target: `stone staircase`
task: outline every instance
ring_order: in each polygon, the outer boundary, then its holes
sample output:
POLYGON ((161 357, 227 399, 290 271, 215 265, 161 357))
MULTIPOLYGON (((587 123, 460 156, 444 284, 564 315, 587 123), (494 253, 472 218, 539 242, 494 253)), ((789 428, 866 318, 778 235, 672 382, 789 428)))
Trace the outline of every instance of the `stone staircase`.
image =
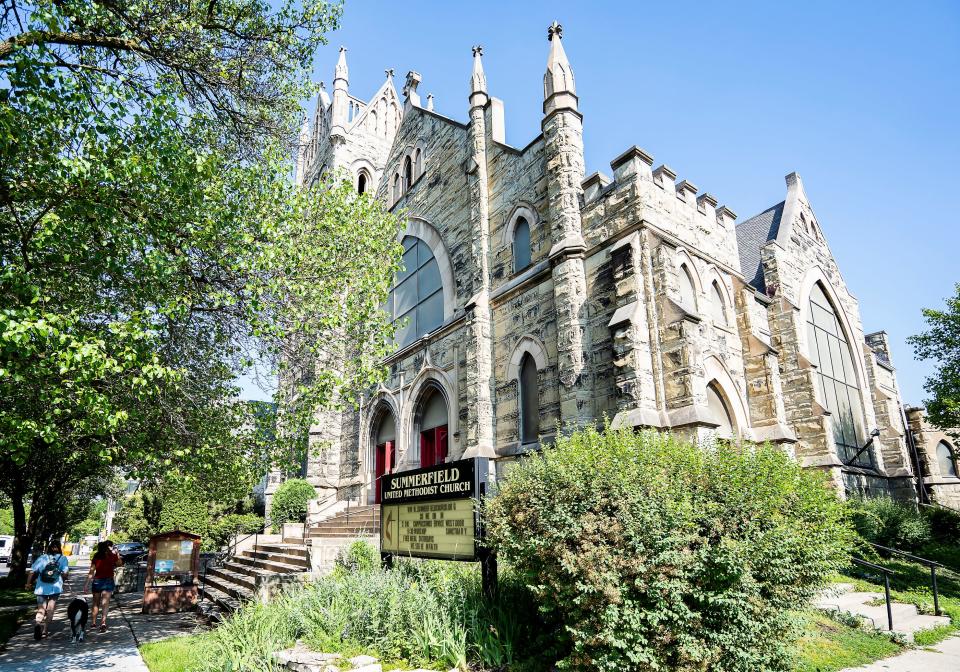
POLYGON ((332 570, 339 550, 358 539, 364 539, 375 545, 379 545, 380 515, 379 504, 348 507, 335 515, 312 526, 307 539, 263 540, 229 558, 220 566, 207 568, 205 577, 201 578, 201 598, 199 609, 209 620, 218 620, 236 610, 244 601, 268 599, 281 590, 285 584, 307 580, 314 573, 322 573, 332 570))
POLYGON ((380 529, 380 505, 362 505, 360 506, 352 506, 327 519, 315 524, 310 528, 309 535, 311 539, 322 538, 347 538, 354 539, 364 537, 378 537, 380 529))
POLYGON ((266 600, 278 592, 286 584, 305 580, 309 575, 311 567, 308 547, 301 539, 260 543, 231 557, 220 566, 208 568, 201 580, 201 598, 200 609, 210 620, 216 620, 235 611, 243 602, 254 600, 266 600))
MULTIPOLYGON (((835 611, 852 613, 868 621, 875 629, 887 631, 888 625, 887 612, 883 593, 855 591, 853 584, 842 583, 835 584, 818 599, 815 606, 823 611, 835 611)), ((951 623, 950 617, 920 614, 915 605, 891 601, 891 609, 894 632, 902 633, 908 641, 912 641, 915 632, 951 623)))

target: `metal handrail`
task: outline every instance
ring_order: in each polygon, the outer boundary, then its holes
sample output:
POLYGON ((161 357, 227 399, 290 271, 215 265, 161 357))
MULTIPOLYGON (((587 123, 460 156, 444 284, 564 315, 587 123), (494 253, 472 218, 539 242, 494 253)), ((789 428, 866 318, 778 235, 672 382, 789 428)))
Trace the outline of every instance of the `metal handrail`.
POLYGON ((872 547, 910 559, 910 560, 926 566, 930 569, 932 589, 934 604, 934 614, 938 616, 941 615, 939 607, 938 588, 936 571, 938 567, 940 568, 949 569, 940 563, 897 549, 870 542, 866 542, 872 547))
POLYGON ((890 577, 895 574, 892 570, 856 557, 851 557, 851 561, 856 564, 881 572, 884 579, 885 598, 888 621, 888 630, 893 631, 893 624, 892 609, 890 593, 890 577))

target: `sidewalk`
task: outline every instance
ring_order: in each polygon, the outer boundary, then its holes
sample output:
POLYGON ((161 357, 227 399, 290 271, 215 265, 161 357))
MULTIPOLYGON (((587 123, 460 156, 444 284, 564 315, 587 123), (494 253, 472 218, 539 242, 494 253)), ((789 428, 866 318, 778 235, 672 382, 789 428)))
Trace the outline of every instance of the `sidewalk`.
POLYGON ((845 669, 841 672, 957 672, 960 668, 960 636, 953 636, 934 646, 909 650, 899 655, 881 660, 861 667, 845 669))
MULTIPOLYGON (((109 631, 101 634, 92 627, 92 611, 84 643, 74 646, 71 642, 71 632, 66 616, 68 606, 82 588, 89 565, 78 566, 71 569, 67 587, 59 600, 48 639, 37 641, 33 639, 33 608, 28 620, 10 640, 0 655, 0 672, 90 672, 102 670, 106 672, 149 672, 138 651, 138 645, 179 634, 188 634, 202 627, 191 613, 150 616, 141 614, 142 593, 114 595, 108 618, 109 631)), ((93 597, 88 593, 82 595, 90 605, 93 597)))

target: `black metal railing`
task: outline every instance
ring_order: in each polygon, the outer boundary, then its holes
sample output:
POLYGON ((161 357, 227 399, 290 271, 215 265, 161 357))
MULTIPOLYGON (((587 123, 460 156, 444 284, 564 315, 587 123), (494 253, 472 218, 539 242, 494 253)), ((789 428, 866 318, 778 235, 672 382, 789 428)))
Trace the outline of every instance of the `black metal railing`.
POLYGON ((892 570, 856 557, 851 557, 851 561, 856 564, 879 572, 883 575, 886 607, 888 623, 888 630, 893 631, 893 620, 890 589, 890 577, 895 574, 892 570))
POLYGON ((934 603, 934 614, 940 616, 937 576, 936 572, 938 568, 949 569, 940 563, 897 549, 869 542, 866 542, 871 546, 887 553, 891 553, 925 566, 930 570, 931 585, 934 603))

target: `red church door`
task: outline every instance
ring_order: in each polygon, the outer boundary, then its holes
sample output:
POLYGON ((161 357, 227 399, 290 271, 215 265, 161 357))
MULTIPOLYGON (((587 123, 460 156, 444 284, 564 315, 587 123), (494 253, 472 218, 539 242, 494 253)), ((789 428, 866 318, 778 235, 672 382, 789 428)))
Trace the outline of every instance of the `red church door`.
POLYGON ((392 472, 393 464, 393 441, 388 441, 375 447, 375 473, 376 479, 374 484, 375 490, 375 503, 379 504, 381 501, 381 477, 392 472))
POLYGON ((442 463, 446 460, 448 448, 448 436, 447 425, 429 429, 422 432, 420 436, 421 458, 421 467, 427 467, 442 463))

